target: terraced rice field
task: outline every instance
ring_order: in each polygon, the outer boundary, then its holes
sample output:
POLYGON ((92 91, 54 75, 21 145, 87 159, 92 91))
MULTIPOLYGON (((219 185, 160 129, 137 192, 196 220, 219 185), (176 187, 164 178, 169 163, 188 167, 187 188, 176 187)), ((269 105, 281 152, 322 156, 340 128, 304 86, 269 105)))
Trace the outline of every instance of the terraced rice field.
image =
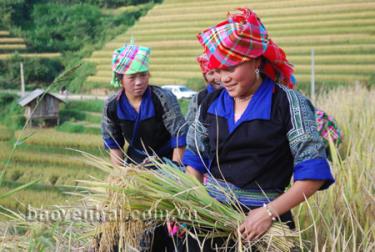
POLYGON ((12 37, 9 31, 4 30, 0 30, 0 60, 6 60, 10 58, 11 58, 14 52, 18 52, 22 57, 33 58, 50 58, 61 57, 60 53, 30 53, 26 52, 27 47, 23 38, 12 37))
MULTIPOLYGON (((24 210, 27 205, 30 204, 35 207, 57 204, 63 200, 74 200, 74 198, 65 194, 65 192, 74 190, 73 186, 77 184, 77 180, 82 179, 88 179, 89 176, 100 177, 102 173, 87 164, 81 154, 68 148, 72 148, 105 157, 107 155, 98 148, 102 143, 99 135, 76 134, 59 132, 52 130, 37 130, 34 135, 23 142, 18 144, 13 152, 14 141, 4 141, 0 142, 0 163, 1 169, 5 171, 2 183, 1 182, 0 191, 5 191, 9 189, 36 179, 40 180, 35 185, 13 196, 12 200, 0 200, 1 205, 15 209, 24 210), (80 141, 85 142, 82 145, 80 141)), ((16 132, 16 137, 22 132, 16 132)))
POLYGON ((2 141, 6 141, 10 140, 13 136, 13 132, 9 129, 2 125, 0 125, 0 142, 2 141))
POLYGON ((366 82, 371 74, 375 74, 375 2, 368 0, 330 0, 326 1, 318 0, 249 1, 239 0, 231 1, 165 0, 163 4, 155 6, 147 15, 143 17, 130 29, 109 42, 100 50, 93 53, 91 57, 85 60, 96 63, 97 73, 87 79, 87 85, 91 85, 107 87, 111 77, 111 56, 114 49, 120 47, 133 36, 137 44, 148 46, 152 48, 151 63, 152 83, 160 85, 164 84, 185 83, 190 79, 201 78, 198 66, 195 61, 195 57, 200 54, 202 50, 196 39, 196 34, 205 28, 224 19, 226 12, 235 8, 245 6, 252 8, 256 11, 271 34, 271 38, 284 48, 290 60, 295 66, 297 80, 301 83, 308 82, 310 78, 310 60, 311 48, 315 51, 315 61, 316 81, 321 84, 328 83, 352 83, 356 81, 366 82))
MULTIPOLYGON (((65 104, 61 112, 69 115, 70 119, 63 124, 68 126, 54 129, 31 129, 14 131, 0 124, 0 173, 4 170, 4 176, 0 181, 0 194, 10 189, 37 179, 39 180, 36 184, 18 193, 10 199, 0 200, 0 204, 12 209, 25 210, 28 204, 37 207, 59 204, 65 201, 73 201, 76 199, 65 192, 74 191, 74 186, 78 184, 77 180, 90 179, 90 175, 102 179, 103 173, 89 165, 77 150, 83 151, 104 158, 108 158, 108 154, 104 151, 100 131, 100 127, 103 105, 103 101, 71 101, 65 104), (71 133, 65 132, 78 125, 83 127, 83 133, 71 133)), ((184 113, 186 113, 188 100, 181 100, 180 104, 184 113)))
POLYGON ((78 124, 89 125, 96 129, 96 134, 91 134, 83 133, 77 134, 58 131, 63 129, 31 129, 14 131, 0 124, 0 172, 5 171, 0 183, 0 194, 10 189, 34 180, 39 180, 36 184, 22 191, 7 199, 0 200, 1 205, 12 209, 16 209, 21 211, 26 210, 29 204, 35 207, 47 206, 57 204, 61 204, 67 201, 73 201, 77 198, 67 194, 67 192, 75 191, 74 186, 78 184, 77 180, 84 179, 90 179, 90 176, 101 178, 104 174, 95 168, 87 164, 84 157, 75 150, 79 150, 105 158, 108 156, 103 149, 102 141, 99 132, 101 113, 101 103, 90 101, 86 102, 72 102, 67 104, 65 109, 86 115, 83 120, 68 121, 72 124, 78 124))

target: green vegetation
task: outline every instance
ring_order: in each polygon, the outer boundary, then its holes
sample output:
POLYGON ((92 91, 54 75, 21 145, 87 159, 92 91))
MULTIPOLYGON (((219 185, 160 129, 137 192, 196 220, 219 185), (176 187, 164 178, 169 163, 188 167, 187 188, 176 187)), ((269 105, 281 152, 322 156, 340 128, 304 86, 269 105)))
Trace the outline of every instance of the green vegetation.
POLYGON ((0 61, 0 72, 2 73, 0 79, 0 89, 13 89, 16 87, 18 90, 20 86, 20 63, 22 62, 24 66, 24 78, 26 85, 27 90, 33 90, 36 88, 47 88, 50 83, 57 77, 64 68, 60 60, 56 59, 40 58, 24 58, 17 54, 13 54, 8 61, 0 61))
POLYGON ((58 131, 74 133, 79 133, 96 134, 100 134, 100 130, 99 126, 90 127, 90 126, 83 124, 77 123, 73 121, 66 121, 59 126, 57 128, 58 131))
POLYGON ((88 101, 69 101, 60 112, 60 117, 61 125, 56 128, 59 131, 74 133, 83 133, 100 135, 100 126, 102 113, 103 111, 104 101, 98 100, 92 100, 88 101))
POLYGON ((42 0, 29 2, 20 0, 13 3, 5 3, 0 5, 0 13, 4 13, 0 21, 10 32, 3 30, 0 34, 0 60, 4 60, 0 67, 0 89, 13 89, 19 86, 19 62, 25 62, 25 73, 33 76, 25 76, 26 86, 29 90, 39 87, 47 87, 63 70, 70 71, 74 69, 69 75, 51 89, 57 92, 63 85, 71 92, 88 92, 92 86, 85 87, 84 83, 87 77, 95 73, 95 65, 88 63, 81 63, 81 59, 89 55, 119 33, 123 33, 151 8, 154 1, 147 0, 135 1, 131 0, 85 1, 84 5, 81 1, 46 1, 42 0), (118 9, 107 9, 122 6, 127 6, 135 2, 136 6, 118 9), (16 49, 18 54, 12 56, 16 49), (62 57, 54 59, 57 55, 62 57), (27 59, 35 56, 35 59, 27 59), (45 57, 51 57, 48 61, 45 57))
POLYGON ((6 141, 10 140, 13 136, 13 134, 12 130, 9 129, 4 126, 0 125, 0 142, 2 141, 6 141))
POLYGON ((26 31, 26 40, 29 45, 30 50, 41 52, 42 51, 60 52, 69 51, 76 51, 83 47, 84 44, 89 43, 98 39, 100 35, 101 15, 100 9, 97 7, 89 4, 75 5, 47 4, 38 4, 33 7, 31 18, 33 22, 32 27, 26 31))
POLYGON ((88 101, 70 101, 66 104, 65 109, 76 110, 76 111, 93 112, 102 113, 104 104, 104 101, 98 100, 90 100, 88 101))
POLYGON ((73 60, 68 64, 67 69, 71 69, 77 66, 79 66, 78 70, 76 71, 71 75, 66 77, 64 81, 57 86, 66 86, 70 92, 86 92, 88 91, 90 87, 86 85, 85 84, 85 80, 86 80, 88 76, 95 74, 96 70, 95 71, 95 66, 93 63, 87 62, 79 63, 80 61, 78 58, 77 60, 73 60))
POLYGON ((0 93, 0 124, 6 125, 8 129, 13 129, 13 130, 21 127, 24 125, 25 121, 23 114, 24 113, 22 108, 17 103, 18 96, 13 94, 4 93, 0 93))
POLYGON ((188 99, 182 99, 178 101, 180 102, 179 103, 181 110, 182 114, 185 115, 186 115, 187 111, 188 111, 188 107, 190 100, 188 99))

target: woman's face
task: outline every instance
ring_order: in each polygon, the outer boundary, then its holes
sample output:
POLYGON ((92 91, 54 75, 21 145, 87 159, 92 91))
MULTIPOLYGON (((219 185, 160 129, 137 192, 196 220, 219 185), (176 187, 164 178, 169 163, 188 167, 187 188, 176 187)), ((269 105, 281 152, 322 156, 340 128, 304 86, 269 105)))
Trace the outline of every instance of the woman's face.
POLYGON ((123 77, 122 81, 122 85, 125 90, 126 94, 128 94, 134 97, 142 97, 147 88, 149 84, 149 79, 150 75, 149 72, 141 72, 129 75, 124 74, 123 77))
POLYGON ((220 80, 220 76, 217 70, 215 69, 213 70, 211 70, 204 74, 206 79, 207 83, 212 84, 210 85, 216 89, 218 89, 222 87, 220 80))
POLYGON ((240 64, 236 66, 225 69, 218 70, 220 77, 221 82, 225 89, 226 89, 230 96, 237 98, 247 96, 254 92, 257 85, 257 75, 255 71, 259 68, 260 63, 260 59, 255 59, 240 64))

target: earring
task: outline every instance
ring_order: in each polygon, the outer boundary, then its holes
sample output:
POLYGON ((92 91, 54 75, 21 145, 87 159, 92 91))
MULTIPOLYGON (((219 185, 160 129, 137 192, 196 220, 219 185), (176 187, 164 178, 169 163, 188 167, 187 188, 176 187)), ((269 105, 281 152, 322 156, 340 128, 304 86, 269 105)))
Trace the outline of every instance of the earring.
POLYGON ((259 71, 258 67, 255 71, 257 81, 260 77, 259 71))

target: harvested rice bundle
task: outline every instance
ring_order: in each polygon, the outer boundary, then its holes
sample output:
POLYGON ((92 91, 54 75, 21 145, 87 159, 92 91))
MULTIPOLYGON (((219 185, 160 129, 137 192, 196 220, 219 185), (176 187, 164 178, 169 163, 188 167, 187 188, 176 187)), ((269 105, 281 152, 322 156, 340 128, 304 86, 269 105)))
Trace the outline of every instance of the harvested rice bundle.
MULTIPOLYGON (((187 224, 191 228, 187 231, 192 235, 208 237, 229 237, 237 241, 236 245, 240 251, 256 247, 260 250, 277 251, 288 251, 295 246, 298 235, 291 231, 284 223, 275 222, 270 230, 260 239, 254 242, 242 244, 238 231, 238 226, 244 222, 246 215, 241 209, 232 192, 226 190, 218 185, 216 189, 225 192, 230 200, 230 204, 224 204, 211 197, 204 186, 194 178, 184 173, 174 163, 165 163, 153 158, 151 165, 158 169, 147 169, 143 166, 135 166, 119 167, 114 170, 116 179, 98 183, 85 181, 89 190, 91 186, 96 191, 101 191, 98 187, 105 188, 111 192, 111 202, 117 202, 110 207, 115 205, 120 208, 122 215, 120 221, 138 220, 144 223, 164 223, 168 221, 187 224), (123 170, 119 174, 118 170, 123 170), (195 230, 199 230, 196 234, 195 230)), ((130 242, 127 227, 123 226, 123 232, 115 232, 119 241, 130 242)), ((133 240, 132 245, 139 246, 139 241, 133 240)), ((141 236, 132 236, 132 238, 141 238, 141 236)), ((95 198, 95 192, 91 195, 95 198)))
MULTIPOLYGON (((93 204, 100 202, 97 212, 101 213, 100 219, 101 223, 96 227, 95 234, 95 238, 93 242, 92 248, 96 251, 102 252, 107 251, 123 251, 142 250, 140 240, 145 240, 144 233, 144 229, 149 229, 152 223, 136 218, 130 218, 130 211, 127 199, 119 188, 125 189, 128 183, 126 183, 127 174, 131 170, 117 169, 115 168, 111 174, 104 183, 98 184, 94 182, 89 183, 92 187, 94 184, 99 185, 95 188, 105 188, 105 190, 96 190, 94 193, 95 197, 88 197, 84 198, 93 204)), ((147 244, 142 244, 143 246, 147 246, 147 244)))

